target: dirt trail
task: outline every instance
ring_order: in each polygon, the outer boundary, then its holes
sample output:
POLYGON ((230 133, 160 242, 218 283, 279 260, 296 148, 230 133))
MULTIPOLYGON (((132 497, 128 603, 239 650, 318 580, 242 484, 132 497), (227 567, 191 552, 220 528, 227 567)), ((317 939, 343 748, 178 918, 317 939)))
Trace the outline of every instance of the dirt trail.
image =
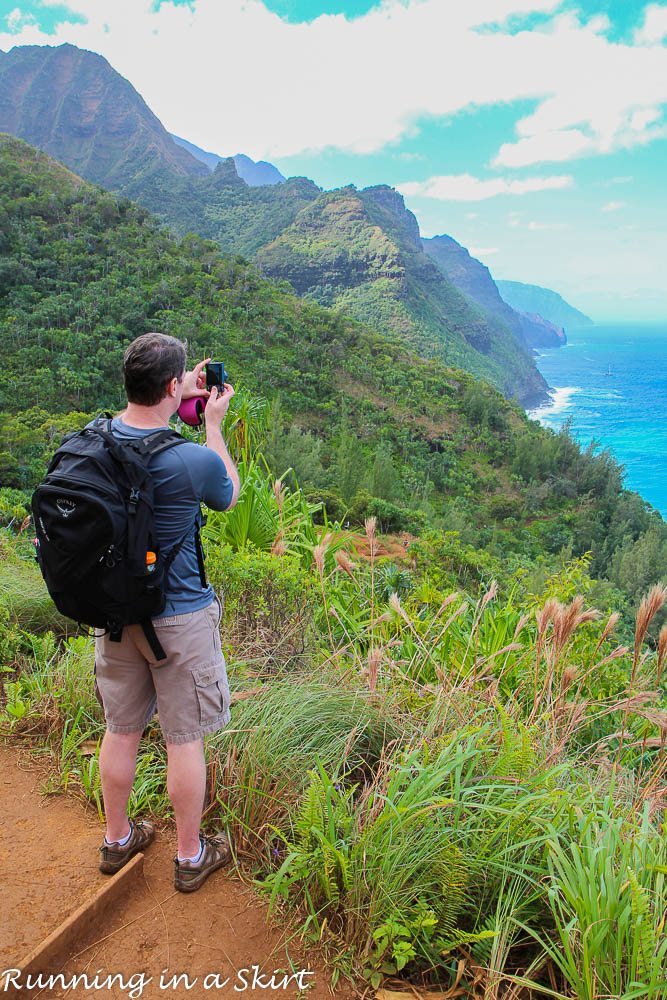
MULTIPOLYGON (((91 978, 101 969, 100 980, 110 973, 123 973, 126 985, 102 989, 44 990, 39 997, 98 998, 128 998, 128 977, 141 973, 154 979, 135 995, 147 1000, 169 997, 297 996, 299 983, 311 984, 306 995, 314 1000, 330 1000, 332 995, 327 974, 304 958, 304 950, 290 930, 266 924, 266 905, 237 877, 230 873, 216 872, 198 892, 186 895, 173 890, 174 833, 165 827, 145 855, 143 875, 129 894, 112 909, 102 925, 92 927, 62 970, 69 975, 86 971, 91 978), (162 972, 168 968, 167 981, 175 974, 187 973, 194 987, 187 990, 184 979, 175 989, 163 987, 162 972), (204 990, 204 977, 216 973, 230 981, 223 989, 209 979, 210 988, 204 990), (314 971, 314 975, 303 975, 282 988, 284 977, 300 970, 314 971), (259 967, 253 987, 254 965, 259 967)), ((2 971, 14 966, 99 888, 104 876, 97 870, 97 851, 104 831, 96 816, 76 801, 65 796, 44 796, 41 790, 46 774, 27 753, 0 744, 0 869, 4 876, 0 899, 0 992, 2 971)), ((335 991, 336 1000, 350 1000, 354 992, 345 985, 335 991)))

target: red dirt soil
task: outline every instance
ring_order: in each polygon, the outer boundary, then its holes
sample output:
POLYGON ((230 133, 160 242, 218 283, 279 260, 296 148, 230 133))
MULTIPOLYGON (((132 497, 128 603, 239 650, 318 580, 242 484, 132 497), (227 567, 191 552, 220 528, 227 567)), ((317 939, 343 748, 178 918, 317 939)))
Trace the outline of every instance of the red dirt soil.
MULTIPOLYGON (((77 953, 70 957, 62 971, 70 975, 86 971, 91 979, 99 969, 101 979, 110 973, 122 973, 126 979, 139 972, 154 978, 138 995, 144 1000, 169 997, 299 996, 298 978, 282 989, 285 974, 311 969, 315 975, 301 977, 301 983, 310 984, 305 995, 314 1000, 349 1000, 355 993, 346 983, 332 992, 328 974, 305 956, 304 949, 292 930, 267 923, 266 906, 231 870, 215 872, 197 893, 183 894, 173 890, 174 831, 165 826, 146 853, 142 874, 135 885, 77 945, 77 953), (160 988, 162 970, 170 970, 166 977, 187 972, 195 987, 160 988), (215 973, 230 979, 227 987, 203 989, 204 976, 215 973), (259 966, 259 981, 253 990, 253 966, 259 966)), ((43 767, 23 750, 0 744, 0 866, 4 876, 0 910, 0 993, 3 989, 2 970, 16 968, 21 960, 100 887, 105 877, 97 870, 98 850, 104 831, 96 815, 75 800, 62 795, 44 795, 41 788, 47 775, 43 767)), ((106 997, 128 998, 129 989, 118 986, 89 990, 80 984, 75 990, 42 990, 39 998, 68 996, 72 1000, 106 997)))

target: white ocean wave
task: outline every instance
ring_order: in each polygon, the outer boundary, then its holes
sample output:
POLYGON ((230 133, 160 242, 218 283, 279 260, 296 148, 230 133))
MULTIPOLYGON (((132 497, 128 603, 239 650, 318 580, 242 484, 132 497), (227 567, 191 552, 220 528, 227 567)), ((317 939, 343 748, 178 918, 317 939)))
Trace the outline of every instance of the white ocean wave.
POLYGON ((532 419, 541 421, 558 415, 570 408, 572 396, 581 391, 581 387, 573 386, 555 388, 549 391, 551 398, 549 402, 535 409, 528 412, 528 416, 532 419))
POLYGON ((622 399, 624 398, 623 394, 614 390, 608 390, 588 388, 585 392, 585 398, 593 400, 605 400, 622 399))

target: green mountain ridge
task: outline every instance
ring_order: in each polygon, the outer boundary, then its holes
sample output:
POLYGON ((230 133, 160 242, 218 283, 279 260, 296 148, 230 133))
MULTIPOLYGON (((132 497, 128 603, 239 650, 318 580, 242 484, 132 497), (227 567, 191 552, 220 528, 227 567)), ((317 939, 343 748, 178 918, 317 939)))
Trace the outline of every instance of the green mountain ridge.
POLYGON ((217 163, 214 171, 201 178, 170 178, 167 184, 159 177, 139 181, 128 194, 155 214, 179 236, 192 232, 216 241, 224 252, 240 254, 251 260, 259 249, 290 225, 300 210, 320 195, 321 189, 312 181, 304 177, 289 178, 282 184, 251 187, 240 178, 232 157, 217 163))
MULTIPOLYGON (((634 595, 667 566, 667 527, 638 496, 622 489, 621 471, 609 456, 583 452, 569 436, 545 430, 487 384, 464 372, 415 355, 400 337, 382 335, 349 317, 298 298, 261 276, 253 266, 239 258, 221 255, 214 243, 191 234, 180 241, 138 205, 90 186, 42 153, 9 136, 0 136, 0 339, 3 363, 0 375, 0 481, 3 487, 28 490, 40 477, 61 434, 84 423, 92 413, 122 406, 121 360, 129 339, 154 328, 187 340, 191 359, 209 354, 224 360, 239 391, 240 408, 248 392, 272 399, 272 418, 265 447, 276 476, 291 468, 312 497, 323 499, 330 511, 347 511, 354 524, 375 513, 383 530, 438 528, 452 532, 448 556, 475 578, 505 572, 504 566, 556 566, 564 551, 571 556, 592 551, 592 571, 634 595)), ((239 419, 247 422, 249 410, 240 409, 239 419)))
MULTIPOLYGON (((415 217, 406 212, 399 194, 382 185, 361 197, 361 215, 348 217, 347 224, 360 229, 343 237, 339 226, 328 230, 318 224, 318 238, 307 255, 290 247, 296 216, 323 195, 317 185, 305 178, 293 178, 281 184, 250 187, 242 181, 232 157, 218 163, 213 172, 174 142, 136 92, 102 58, 70 46, 51 48, 15 48, 3 57, 4 80, 10 80, 14 99, 26 79, 38 97, 39 115, 15 114, 0 106, 0 128, 25 137, 56 155, 82 175, 142 203, 181 235, 191 231, 216 240, 224 251, 258 259, 275 275, 284 271, 294 285, 315 299, 332 304, 384 330, 404 335, 408 344, 427 355, 466 367, 532 407, 547 398, 547 387, 530 356, 502 321, 488 316, 464 298, 422 252, 415 217), (367 220, 387 237, 387 263, 391 257, 396 267, 391 276, 376 268, 375 244, 383 238, 369 231, 367 220), (85 143, 78 148, 76 115, 60 111, 69 104, 87 119, 85 143), (340 258, 340 240, 354 243, 354 252, 344 251, 337 274, 331 274, 331 262, 340 258), (293 266, 297 261, 307 269, 302 276, 295 275, 293 266), (58 133, 57 149, 52 149, 54 130, 58 133), (113 93, 119 96, 114 103, 104 97, 113 93), (335 304, 329 286, 335 287, 335 304)), ((349 198, 345 187, 320 204, 328 204, 349 198)), ((300 230, 316 216, 307 214, 299 223, 300 230)))
POLYGON ((498 385, 508 397, 515 396, 526 405, 543 398, 547 385, 534 367, 532 358, 504 324, 482 312, 455 288, 422 249, 418 224, 413 214, 406 209, 401 195, 389 186, 379 185, 359 191, 352 187, 324 193, 301 211, 289 227, 254 256, 263 274, 290 282, 297 293, 347 313, 378 329, 394 332, 423 357, 437 357, 448 364, 463 368, 498 385))

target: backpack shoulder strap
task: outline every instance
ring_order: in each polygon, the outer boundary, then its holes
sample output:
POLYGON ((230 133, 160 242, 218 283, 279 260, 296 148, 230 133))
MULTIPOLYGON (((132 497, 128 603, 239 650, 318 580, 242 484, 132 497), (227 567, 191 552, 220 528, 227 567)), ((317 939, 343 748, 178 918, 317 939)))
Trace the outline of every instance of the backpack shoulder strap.
POLYGON ((169 428, 159 430, 152 434, 140 439, 136 439, 131 442, 131 446, 138 452, 146 457, 150 457, 163 452, 175 446, 182 444, 187 443, 186 439, 176 431, 169 428))
POLYGON ((176 445, 187 442, 185 438, 172 429, 161 429, 143 438, 127 438, 117 437, 112 431, 112 420, 104 417, 99 417, 86 429, 101 436, 105 441, 110 452, 117 461, 131 466, 132 462, 128 462, 128 453, 135 455, 134 462, 138 458, 143 460, 144 468, 151 457, 176 445))

